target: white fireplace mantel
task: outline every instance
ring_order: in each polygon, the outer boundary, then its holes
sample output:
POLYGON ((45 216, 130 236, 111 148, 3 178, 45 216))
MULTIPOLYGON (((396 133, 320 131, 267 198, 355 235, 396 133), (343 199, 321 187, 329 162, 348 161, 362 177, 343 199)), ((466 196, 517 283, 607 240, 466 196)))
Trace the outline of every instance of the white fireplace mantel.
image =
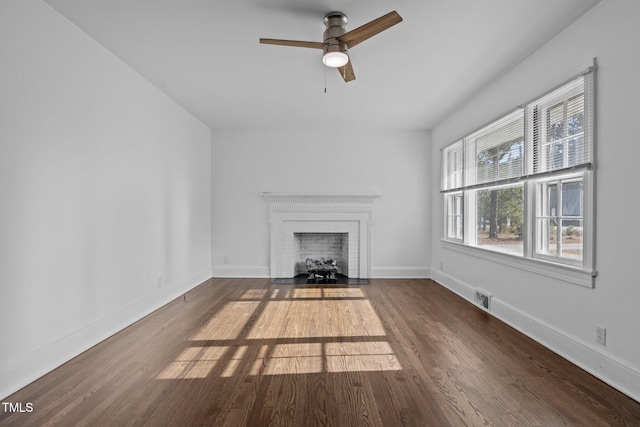
POLYGON ((301 232, 344 232, 349 234, 350 257, 349 264, 349 277, 362 278, 369 278, 371 273, 371 230, 373 222, 373 201, 381 195, 375 194, 304 194, 262 193, 263 197, 269 202, 269 220, 271 231, 271 266, 270 277, 275 278, 289 277, 293 274, 289 252, 294 233, 301 232))

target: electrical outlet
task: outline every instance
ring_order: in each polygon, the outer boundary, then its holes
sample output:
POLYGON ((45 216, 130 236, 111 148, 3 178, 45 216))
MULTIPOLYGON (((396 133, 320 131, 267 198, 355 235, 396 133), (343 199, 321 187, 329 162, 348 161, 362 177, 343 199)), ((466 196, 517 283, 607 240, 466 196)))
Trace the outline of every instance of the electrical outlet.
POLYGON ((228 256, 224 256, 223 261, 224 264, 229 264, 229 258, 228 256))
POLYGON ((157 288, 161 288, 162 286, 162 279, 161 277, 157 279, 157 288))
POLYGON ((596 326, 596 343, 601 344, 599 345, 605 346, 606 344, 606 328, 601 326, 596 326))
POLYGON ((440 271, 443 271, 444 269, 444 263, 442 262, 440 262, 440 266, 439 267, 440 271))

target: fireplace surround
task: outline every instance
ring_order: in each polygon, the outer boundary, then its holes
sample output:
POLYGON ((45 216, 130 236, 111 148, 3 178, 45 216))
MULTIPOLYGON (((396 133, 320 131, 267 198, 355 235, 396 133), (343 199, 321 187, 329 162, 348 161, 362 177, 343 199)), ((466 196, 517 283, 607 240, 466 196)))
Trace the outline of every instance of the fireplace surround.
POLYGON ((374 200, 381 196, 372 194, 340 195, 321 195, 270 193, 263 193, 263 197, 268 201, 270 232, 270 278, 290 278, 296 274, 296 262, 294 255, 295 235, 299 233, 336 233, 344 235, 346 239, 349 278, 369 278, 371 274, 371 235, 373 223, 374 200))

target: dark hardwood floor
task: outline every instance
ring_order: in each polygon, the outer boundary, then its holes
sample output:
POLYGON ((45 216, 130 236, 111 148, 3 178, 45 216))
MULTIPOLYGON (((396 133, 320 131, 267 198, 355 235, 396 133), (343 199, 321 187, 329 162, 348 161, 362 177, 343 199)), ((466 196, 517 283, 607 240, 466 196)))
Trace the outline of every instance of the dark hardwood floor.
POLYGON ((430 280, 372 280, 366 285, 323 286, 273 284, 267 279, 212 279, 81 355, 3 401, 33 404, 33 412, 9 414, 0 410, 0 426, 84 425, 99 426, 186 426, 193 425, 232 426, 481 426, 579 426, 640 425, 640 404, 617 391, 430 280))

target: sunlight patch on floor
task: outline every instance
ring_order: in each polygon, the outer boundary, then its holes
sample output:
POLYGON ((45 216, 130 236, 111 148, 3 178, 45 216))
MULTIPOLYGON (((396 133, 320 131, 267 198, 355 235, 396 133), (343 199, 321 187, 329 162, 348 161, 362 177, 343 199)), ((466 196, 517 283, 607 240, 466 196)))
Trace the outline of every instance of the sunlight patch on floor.
POLYGON ((209 376, 218 363, 228 357, 228 359, 224 368, 220 374, 221 377, 232 377, 240 363, 245 357, 249 346, 240 346, 234 349, 228 346, 210 346, 208 347, 188 347, 155 378, 160 379, 184 379, 205 378, 209 376), (227 356, 227 351, 234 351, 233 355, 227 356))
POLYGON ((382 341, 366 341, 362 342, 351 342, 327 343, 325 349, 325 355, 327 362, 327 372, 334 372, 394 371, 402 369, 388 342, 382 341))
POLYGON ((321 337, 382 336, 386 334, 382 325, 373 308, 368 300, 361 299, 347 300, 321 300, 307 301, 301 300, 279 301, 268 301, 262 311, 260 316, 247 335, 247 339, 265 339, 288 338, 321 337), (274 328, 273 324, 278 324, 283 317, 299 319, 284 328, 274 328), (299 318, 304 316, 304 322, 299 318))
POLYGON ((244 300, 249 299, 263 299, 267 294, 268 290, 266 289, 249 289, 251 290, 246 290, 240 297, 240 299, 244 300))
POLYGON ((220 359, 228 349, 226 346, 222 347, 215 346, 213 347, 188 347, 156 377, 159 379, 179 379, 202 378, 206 378, 220 359))
POLYGON ((305 344, 276 344, 271 353, 266 345, 262 346, 251 370, 250 375, 310 374, 324 372, 338 373, 343 372, 363 372, 396 371, 402 369, 388 342, 381 341, 322 343, 305 344))
POLYGON ((207 321, 204 326, 190 335, 187 340, 191 344, 155 378, 160 379, 194 379, 212 376, 229 377, 236 375, 268 375, 354 372, 395 371, 402 369, 389 343, 384 340, 385 330, 371 303, 359 288, 289 288, 273 290, 255 289, 244 291, 238 300, 228 302, 207 321))
POLYGON ((321 344, 317 343, 311 344, 307 343, 302 350, 301 344, 279 344, 274 347, 272 352, 269 352, 268 346, 264 345, 261 348, 257 357, 254 362, 250 375, 256 375, 260 374, 267 375, 294 374, 300 374, 319 373, 323 371, 323 361, 321 344))
POLYGON ((188 338, 191 340, 215 340, 236 339, 245 327, 247 322, 261 302, 257 301, 234 301, 226 304, 223 308, 210 318, 203 328, 197 331, 188 338))

